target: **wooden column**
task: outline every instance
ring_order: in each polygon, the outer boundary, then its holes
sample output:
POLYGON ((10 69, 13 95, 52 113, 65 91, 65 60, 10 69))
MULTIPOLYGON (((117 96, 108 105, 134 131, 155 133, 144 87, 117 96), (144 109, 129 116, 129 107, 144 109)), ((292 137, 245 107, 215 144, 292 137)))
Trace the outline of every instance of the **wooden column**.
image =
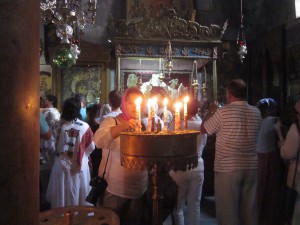
POLYGON ((0 97, 1 101, 0 114, 0 209, 0 224, 19 225, 29 224, 34 225, 38 225, 39 201, 39 134, 40 130, 39 125, 39 23, 40 19, 39 0, 24 1, 18 0, 5 0, 0 2, 0 97))

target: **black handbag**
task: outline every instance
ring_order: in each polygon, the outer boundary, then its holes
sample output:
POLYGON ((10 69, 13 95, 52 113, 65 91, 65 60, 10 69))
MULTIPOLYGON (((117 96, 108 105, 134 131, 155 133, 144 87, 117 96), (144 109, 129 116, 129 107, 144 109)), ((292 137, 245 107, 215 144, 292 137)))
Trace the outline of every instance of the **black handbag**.
POLYGON ((110 154, 110 149, 107 157, 105 166, 102 177, 97 177, 93 178, 90 182, 90 186, 92 186, 92 188, 87 197, 86 196, 86 201, 96 206, 98 201, 102 202, 104 195, 106 189, 108 185, 107 181, 105 180, 105 176, 108 159, 110 154))
MULTIPOLYGON (((285 207, 284 212, 286 224, 288 225, 292 223, 292 220, 294 212, 295 204, 297 199, 298 193, 295 189, 295 183, 297 170, 299 158, 299 152, 298 150, 296 164, 291 187, 287 186, 286 185, 285 200, 285 207)), ((296 124, 298 129, 299 135, 300 133, 298 124, 296 124)))

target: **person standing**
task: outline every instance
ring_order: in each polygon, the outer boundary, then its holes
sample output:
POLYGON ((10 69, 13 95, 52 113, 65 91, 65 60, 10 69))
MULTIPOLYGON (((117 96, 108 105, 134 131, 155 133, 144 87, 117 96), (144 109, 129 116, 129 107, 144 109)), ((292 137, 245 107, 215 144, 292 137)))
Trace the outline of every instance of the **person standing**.
POLYGON ((46 199, 50 202, 51 208, 55 208, 68 206, 91 205, 85 200, 90 190, 89 181, 90 183, 89 156, 95 148, 95 145, 92 139, 93 135, 92 131, 87 123, 80 120, 80 111, 81 107, 80 102, 76 97, 69 97, 64 103, 62 111, 61 120, 55 127, 54 132, 55 130, 54 136, 56 140, 56 151, 57 155, 54 162, 51 173, 46 195, 46 199))
POLYGON ((53 95, 46 95, 46 96, 43 101, 43 107, 45 107, 41 109, 46 119, 49 126, 52 127, 53 127, 54 124, 60 120, 60 113, 57 108, 57 97, 53 95))
MULTIPOLYGON (((87 110, 87 118, 88 116, 87 122, 89 125, 94 135, 99 126, 99 125, 97 121, 96 120, 96 116, 100 110, 101 106, 97 103, 95 103, 93 104, 88 106, 86 112, 87 110)), ((96 146, 95 149, 90 155, 90 160, 91 166, 90 164, 91 170, 91 177, 92 179, 96 179, 98 176, 98 170, 102 157, 102 149, 98 149, 96 146)))
POLYGON ((137 87, 132 87, 127 89, 122 98, 121 108, 122 113, 115 117, 108 117, 103 120, 100 125, 94 136, 94 141, 97 147, 102 149, 102 159, 98 173, 101 178, 107 161, 105 177, 107 181, 108 185, 102 202, 98 202, 100 206, 110 208, 118 214, 122 223, 127 225, 139 225, 141 221, 142 208, 143 204, 143 194, 146 192, 148 183, 148 174, 146 169, 141 171, 125 168, 121 166, 120 151, 120 133, 124 131, 134 130, 136 126, 136 109, 135 100, 139 97, 143 97, 142 93, 137 87))
MULTIPOLYGON (((177 225, 182 225, 186 224, 193 225, 200 225, 200 204, 204 179, 204 162, 202 158, 202 152, 206 144, 207 138, 207 134, 198 134, 197 139, 198 165, 198 166, 190 170, 184 171, 176 171, 171 170, 169 173, 172 178, 176 183, 178 187, 178 192, 177 205, 175 211, 174 209, 175 223, 177 225), (184 214, 184 207, 187 202, 187 222, 185 221, 184 214)), ((192 100, 188 105, 188 113, 187 124, 189 130, 200 130, 202 119, 198 115, 198 104, 197 100, 192 100)))
POLYGON ((42 112, 40 112, 40 136, 41 140, 48 140, 52 137, 52 133, 46 120, 42 112))
POLYGON ((263 119, 260 131, 259 131, 257 148, 258 160, 258 173, 257 196, 258 219, 259 225, 284 225, 284 205, 285 169, 284 161, 282 159, 280 155, 280 149, 278 145, 279 135, 277 133, 277 127, 281 130, 281 123, 277 114, 277 104, 275 100, 271 98, 263 98, 256 104, 261 113, 263 119))
POLYGON ((75 94, 75 98, 79 101, 81 106, 80 111, 80 118, 78 118, 85 122, 87 122, 86 104, 87 104, 85 95, 80 93, 79 94, 75 94))
POLYGON ((217 110, 217 106, 214 104, 211 105, 209 115, 205 117, 201 126, 201 133, 207 133, 210 135, 216 133, 216 151, 214 167, 215 175, 214 187, 216 203, 216 214, 218 225, 257 225, 256 197, 257 179, 258 160, 256 150, 258 135, 262 120, 260 112, 257 108, 248 104, 246 100, 247 90, 246 83, 240 79, 234 79, 227 85, 226 94, 227 105, 217 110))
POLYGON ((291 125, 289 129, 285 140, 282 144, 280 151, 281 151, 281 155, 284 159, 289 160, 289 164, 287 180, 287 185, 291 188, 295 189, 298 193, 294 209, 294 211, 291 225, 299 225, 300 223, 300 167, 299 153, 300 149, 300 99, 296 102, 294 110, 295 109, 296 118, 295 122, 291 125), (294 187, 292 187, 292 186, 295 170, 296 170, 294 187), (297 160, 298 157, 298 162, 297 160))
MULTIPOLYGON (((42 112, 40 110, 40 142, 47 141, 51 139, 52 137, 52 133, 42 112)), ((50 208, 50 204, 46 201, 45 196, 46 189, 40 172, 39 187, 39 203, 40 211, 48 210, 50 208)), ((40 164, 45 164, 46 162, 44 158, 41 154, 41 149, 40 151, 40 164)), ((41 146, 39 147, 41 148, 41 146)))
MULTIPOLYGON (((46 95, 43 99, 43 107, 45 107, 40 109, 43 114, 51 131, 56 123, 60 120, 60 113, 57 108, 57 97, 53 95, 46 95)), ((45 162, 42 166, 41 170, 45 170, 44 172, 50 174, 49 170, 50 171, 54 161, 54 156, 53 156, 55 149, 55 140, 53 136, 52 136, 50 140, 43 140, 41 144, 41 152, 43 159, 44 157, 45 162)))
POLYGON ((100 114, 98 118, 96 118, 96 120, 99 124, 107 117, 115 117, 121 113, 122 112, 120 108, 121 104, 122 97, 119 91, 115 90, 112 90, 109 94, 109 103, 107 107, 107 104, 103 105, 100 110, 100 114))
MULTIPOLYGON (((40 164, 40 175, 41 189, 41 193, 43 198, 43 202, 47 202, 45 200, 45 196, 51 172, 55 157, 55 139, 52 134, 51 139, 47 140, 41 140, 41 144, 40 155, 42 160, 40 164)), ((56 123, 60 120, 60 113, 57 108, 57 97, 53 95, 46 95, 45 97, 41 99, 43 104, 42 106, 45 107, 40 109, 40 110, 43 114, 51 131, 52 132, 56 123)))

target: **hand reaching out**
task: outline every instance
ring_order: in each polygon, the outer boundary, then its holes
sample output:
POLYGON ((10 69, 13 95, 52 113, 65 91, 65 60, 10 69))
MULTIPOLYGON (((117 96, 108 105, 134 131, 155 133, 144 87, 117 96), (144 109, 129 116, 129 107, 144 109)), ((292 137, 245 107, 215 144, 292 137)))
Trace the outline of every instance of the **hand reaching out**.
POLYGON ((131 119, 127 121, 122 124, 123 128, 122 126, 122 131, 134 131, 136 126, 136 121, 135 119, 131 119))
POLYGON ((217 102, 212 102, 209 107, 209 112, 212 113, 213 113, 217 110, 218 106, 217 102))

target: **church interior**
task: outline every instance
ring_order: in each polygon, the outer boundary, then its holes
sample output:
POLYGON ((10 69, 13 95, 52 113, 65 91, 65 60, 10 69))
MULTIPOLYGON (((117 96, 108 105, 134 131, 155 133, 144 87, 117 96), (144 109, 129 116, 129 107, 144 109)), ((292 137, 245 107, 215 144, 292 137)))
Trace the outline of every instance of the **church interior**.
MULTIPOLYGON (((173 100, 188 94, 204 105, 215 101, 221 106, 225 105, 225 91, 227 83, 233 79, 241 77, 247 84, 247 102, 253 106, 262 98, 272 98, 277 101, 281 120, 290 126, 294 105, 300 94, 300 4, 298 0, 150 0, 81 0, 79 10, 83 10, 86 14, 72 18, 66 18, 64 5, 73 4, 74 0, 34 0, 27 2, 16 0, 0 1, 0 40, 1 106, 0 195, 0 224, 21 225, 30 224, 35 225, 40 224, 39 219, 40 208, 39 199, 39 157, 40 135, 39 125, 40 93, 56 95, 58 102, 57 108, 61 110, 64 100, 74 94, 84 94, 88 105, 108 103, 108 95, 111 90, 118 90, 123 94, 128 87, 138 86, 147 97, 156 92, 166 94, 173 100), (56 9, 61 15, 55 14, 56 9), (59 4, 54 7, 53 2, 59 4)), ((203 196, 213 196, 213 168, 215 137, 209 137, 203 157, 205 165, 205 182, 203 188, 203 196)))

